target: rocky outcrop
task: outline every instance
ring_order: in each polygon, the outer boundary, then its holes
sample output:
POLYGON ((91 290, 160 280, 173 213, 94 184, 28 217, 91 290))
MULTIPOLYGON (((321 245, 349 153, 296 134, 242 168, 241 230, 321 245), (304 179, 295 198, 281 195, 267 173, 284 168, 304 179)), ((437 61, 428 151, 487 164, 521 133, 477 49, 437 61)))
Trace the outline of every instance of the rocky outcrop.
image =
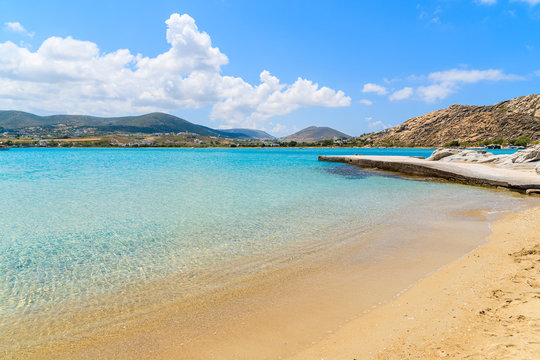
POLYGON ((533 141, 540 140, 540 95, 528 95, 501 102, 494 105, 486 106, 453 105, 445 109, 436 111, 417 117, 408 120, 401 125, 376 133, 364 136, 373 140, 376 145, 425 146, 440 146, 452 141, 466 142, 471 143, 499 138, 507 140, 515 139, 521 136, 527 136, 533 141))
POLYGON ((486 151, 464 150, 440 148, 434 151, 434 152, 427 160, 433 161, 450 162, 465 162, 488 163, 493 163, 500 167, 504 167, 508 168, 517 167, 528 169, 534 169, 540 175, 540 144, 526 149, 520 150, 513 154, 503 155, 495 155, 486 151))
POLYGON ((443 158, 458 154, 462 151, 458 149, 444 148, 439 148, 433 152, 431 156, 430 156, 425 160, 433 161, 437 161, 443 159, 443 158))
POLYGON ((540 177, 533 171, 521 171, 514 168, 504 168, 469 162, 432 161, 406 156, 357 155, 351 156, 324 156, 320 155, 319 161, 341 162, 366 168, 389 171, 412 176, 419 176, 430 179, 438 178, 449 181, 473 185, 502 188, 529 194, 534 194, 540 191, 540 177))
POLYGON ((451 161, 460 162, 477 162, 479 163, 494 162, 498 157, 486 151, 464 150, 454 149, 450 149, 442 148, 434 151, 434 153, 426 160, 434 161, 453 162, 451 161))
POLYGON ((530 147, 526 149, 518 151, 514 154, 508 155, 504 161, 510 161, 513 163, 522 163, 535 162, 540 161, 540 145, 535 145, 537 146, 530 147))

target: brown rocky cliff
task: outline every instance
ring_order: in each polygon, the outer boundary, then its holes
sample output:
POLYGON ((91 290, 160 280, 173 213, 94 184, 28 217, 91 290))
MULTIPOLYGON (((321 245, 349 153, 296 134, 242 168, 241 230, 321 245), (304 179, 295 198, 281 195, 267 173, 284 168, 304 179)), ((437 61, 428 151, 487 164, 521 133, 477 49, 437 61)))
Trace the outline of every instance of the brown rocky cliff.
POLYGON ((454 140, 471 143, 499 138, 507 140, 515 139, 521 136, 527 136, 533 141, 540 140, 540 95, 528 95, 501 102, 494 105, 484 106, 453 105, 447 108, 410 119, 400 125, 378 133, 368 135, 377 145, 439 146, 454 140))

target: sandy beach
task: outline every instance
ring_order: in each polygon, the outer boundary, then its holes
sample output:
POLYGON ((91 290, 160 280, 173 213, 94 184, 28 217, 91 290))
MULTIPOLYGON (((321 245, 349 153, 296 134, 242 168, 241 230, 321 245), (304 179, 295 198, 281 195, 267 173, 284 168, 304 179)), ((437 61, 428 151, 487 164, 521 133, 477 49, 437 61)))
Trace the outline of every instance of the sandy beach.
MULTIPOLYGON (((213 311, 200 313, 196 322, 171 323, 171 316, 184 311, 176 306, 158 311, 152 322, 110 333, 104 337, 44 348, 37 352, 18 354, 25 358, 93 358, 198 359, 327 359, 433 359, 440 358, 503 359, 535 359, 540 350, 540 283, 538 269, 540 249, 540 207, 503 216, 493 224, 493 232, 487 244, 435 271, 396 296, 386 295, 388 300, 371 307, 365 296, 355 297, 350 292, 360 288, 350 286, 352 280, 346 271, 312 274, 307 278, 285 275, 271 278, 281 279, 280 294, 276 294, 274 285, 263 286, 250 295, 242 293, 243 302, 218 300, 211 307, 213 311), (331 291, 325 294, 308 285, 323 282, 331 291), (183 332, 200 333, 189 343, 182 342, 183 332), (355 308, 373 310, 355 315, 355 308), (211 326, 214 335, 204 335, 211 326), (343 314, 351 316, 344 322, 343 314), (341 277, 344 283, 335 283, 341 277), (355 303, 355 298, 365 301, 355 303), (321 309, 326 309, 323 317, 321 309)), ((391 289, 387 282, 397 282, 399 287, 407 283, 405 278, 386 275, 380 266, 382 285, 391 289)), ((414 258, 416 262, 430 262, 430 259, 414 258)), ((374 283, 368 285, 374 289, 381 286, 374 283)), ((404 263, 402 269, 412 266, 404 263)), ((411 259, 412 253, 404 256, 411 259)))
POLYGON ((471 359, 538 359, 540 352, 540 275, 539 270, 540 253, 540 207, 506 216, 495 222, 488 244, 454 262, 417 283, 409 290, 394 300, 347 324, 338 331, 290 359, 436 359, 440 358, 471 359))
POLYGON ((408 1, 252 1, 228 0, 119 2, 110 0, 0 1, 0 235, 0 360, 380 360, 437 359, 540 360, 540 0, 408 1))

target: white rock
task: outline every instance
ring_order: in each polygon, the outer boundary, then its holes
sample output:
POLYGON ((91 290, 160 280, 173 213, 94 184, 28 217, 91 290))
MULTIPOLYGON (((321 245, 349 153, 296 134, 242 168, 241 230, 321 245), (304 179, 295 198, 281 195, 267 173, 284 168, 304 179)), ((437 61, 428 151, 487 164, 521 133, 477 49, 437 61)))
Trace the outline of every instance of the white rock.
POLYGON ((457 154, 463 150, 456 149, 444 148, 438 148, 433 152, 431 156, 426 159, 426 160, 433 161, 437 161, 443 158, 453 155, 457 154))
POLYGON ((485 151, 466 150, 462 150, 457 154, 445 157, 440 160, 446 162, 452 162, 456 161, 463 162, 479 162, 483 163, 495 161, 496 157, 492 153, 488 153, 485 151))
POLYGON ((513 163, 523 163, 528 162, 539 161, 540 159, 540 145, 537 145, 523 150, 521 150, 510 156, 510 159, 511 157, 513 163))

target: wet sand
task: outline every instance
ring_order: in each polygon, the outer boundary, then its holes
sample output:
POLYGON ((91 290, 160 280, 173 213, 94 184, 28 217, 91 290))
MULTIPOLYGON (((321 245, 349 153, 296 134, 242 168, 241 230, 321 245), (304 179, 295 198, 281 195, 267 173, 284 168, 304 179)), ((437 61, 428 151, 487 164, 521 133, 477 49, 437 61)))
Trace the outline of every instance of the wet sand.
MULTIPOLYGON (((304 254, 300 262, 293 258, 281 259, 290 266, 278 267, 240 278, 234 283, 187 300, 151 304, 162 296, 159 291, 165 284, 158 284, 141 297, 144 306, 123 309, 119 312, 111 308, 65 316, 35 334, 38 338, 44 332, 57 333, 56 341, 8 353, 6 358, 51 359, 311 359, 343 359, 429 357, 443 340, 449 345, 444 351, 452 351, 465 342, 451 337, 467 328, 476 329, 477 320, 492 321, 501 316, 510 290, 505 287, 495 288, 493 284, 501 276, 497 262, 515 264, 507 252, 516 252, 530 243, 519 245, 507 239, 533 241, 540 230, 533 220, 540 218, 540 212, 526 212, 528 221, 512 217, 496 222, 493 238, 488 245, 457 261, 460 256, 484 243, 488 234, 486 213, 470 211, 416 227, 412 218, 408 233, 415 235, 400 243, 395 241, 404 231, 403 227, 372 234, 373 242, 364 242, 334 250, 330 256, 315 250, 309 255, 304 254), (475 296, 487 296, 471 309, 475 296), (85 321, 97 328, 80 328, 80 324, 85 321), (495 290, 500 290, 506 295, 492 298, 495 290), (80 329, 83 335, 70 332, 70 327, 80 329), (440 265, 452 263, 439 272, 440 265), (410 285, 425 277, 408 291, 410 285), (437 331, 450 331, 440 336, 437 331), (66 332, 57 332, 61 325, 66 332), (500 309, 495 304, 501 301, 500 309)), ((498 340, 508 328, 502 325, 496 336, 498 340)), ((30 322, 27 331, 34 331, 30 322)), ((119 300, 110 298, 112 304, 119 300)))
POLYGON ((488 244, 467 255, 421 281, 395 300, 347 324, 339 331, 289 359, 435 359, 443 358, 466 359, 539 359, 540 349, 540 207, 505 216, 495 223, 488 244))
POLYGON ((231 273, 235 281, 222 284, 197 296, 183 297, 175 278, 126 293, 96 300, 91 306, 46 313, 42 317, 26 316, 13 334, 2 334, 10 337, 9 345, 14 351, 4 352, 5 358, 54 359, 267 359, 285 358, 312 346, 349 323, 403 291, 416 281, 483 243, 489 232, 486 213, 481 211, 448 214, 444 220, 424 213, 433 209, 426 203, 424 210, 388 219, 366 238, 361 229, 351 229, 345 234, 336 234, 334 241, 341 239, 342 245, 322 248, 316 246, 310 250, 303 246, 297 258, 292 251, 274 255, 282 263, 255 273, 240 275, 243 271, 238 264, 231 273), (120 306, 127 296, 131 306, 120 306), (456 233, 469 235, 456 237, 456 233))

